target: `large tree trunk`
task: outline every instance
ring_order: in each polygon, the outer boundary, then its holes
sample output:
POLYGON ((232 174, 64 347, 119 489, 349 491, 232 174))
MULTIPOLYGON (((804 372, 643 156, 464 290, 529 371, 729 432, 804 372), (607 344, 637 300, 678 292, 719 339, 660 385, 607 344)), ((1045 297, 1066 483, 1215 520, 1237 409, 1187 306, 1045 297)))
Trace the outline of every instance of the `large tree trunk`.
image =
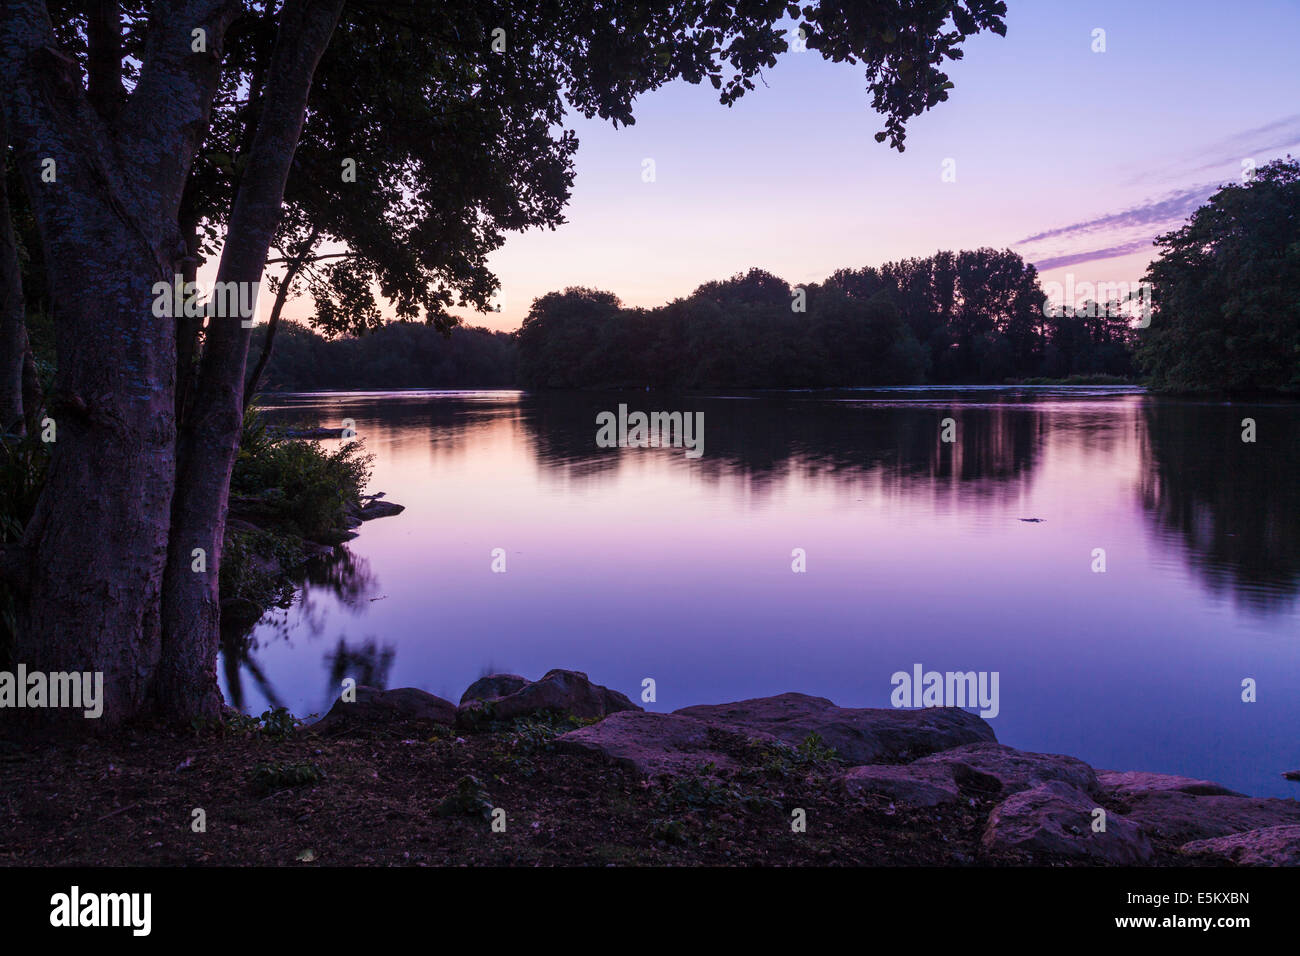
MULTIPOLYGON (((153 284, 173 281, 179 243, 177 208, 196 145, 206 126, 220 59, 193 57, 188 41, 191 24, 207 28, 215 51, 239 5, 228 0, 201 0, 157 7, 138 83, 114 126, 89 103, 76 62, 59 51, 43 3, 7 0, 0 22, 0 71, 5 115, 51 274, 50 291, 56 320, 57 378, 46 408, 57 428, 46 483, 21 545, 27 572, 19 578, 20 604, 14 659, 32 671, 91 671, 103 674, 103 714, 98 727, 113 726, 150 708, 162 649, 161 601, 175 475, 175 322, 170 316, 155 314, 153 284), (42 179, 46 159, 55 160, 53 179, 42 179)), ((24 711, 28 717, 82 721, 80 710, 24 711)), ((103 103, 117 102, 111 87, 92 82, 103 103)), ((11 576, 17 563, 9 550, 2 569, 11 576)))
MULTIPOLYGON (((221 701, 215 668, 219 645, 219 607, 218 578, 230 480, 241 432, 243 413, 243 389, 250 332, 236 316, 209 318, 198 385, 193 398, 194 413, 181 431, 178 488, 172 515, 172 535, 163 600, 163 656, 159 670, 158 703, 165 713, 176 716, 215 715, 221 701), (208 574, 192 571, 192 548, 206 548, 208 574)), ((343 0, 289 0, 283 9, 256 135, 231 215, 216 282, 260 283, 274 231, 279 221, 284 190, 303 125, 313 74, 341 13, 343 0)))
MULTIPOLYGON (((171 283, 188 251, 178 221, 183 189, 216 92, 224 32, 243 6, 236 0, 176 0, 154 6, 138 79, 129 97, 122 97, 114 67, 116 5, 97 1, 92 9, 89 96, 74 60, 59 51, 44 4, 36 0, 5 0, 0 25, 0 92, 49 267, 59 366, 55 390, 46 406, 58 429, 46 484, 19 551, 0 548, 0 572, 21 590, 21 610, 14 660, 41 671, 101 671, 104 678, 104 727, 157 708, 171 718, 215 714, 221 700, 214 672, 218 646, 218 579, 230 476, 238 445, 248 333, 237 317, 210 319, 200 369, 182 434, 176 432, 177 320, 152 308, 155 282, 171 283), (207 33, 207 53, 191 49, 191 31, 201 26, 207 33), (57 178, 41 180, 44 159, 56 160, 57 178), (206 570, 194 571, 193 551, 206 551, 206 570)), ((280 11, 280 26, 253 145, 230 219, 217 282, 258 284, 276 224, 315 69, 339 17, 343 0, 288 0, 280 11)), ((45 716, 78 717, 66 711, 46 711, 45 716)))
POLYGON ((24 430, 23 382, 24 360, 27 350, 24 301, 16 242, 10 214, 5 173, 8 151, 5 121, 0 114, 0 434, 9 431, 21 434, 24 430))

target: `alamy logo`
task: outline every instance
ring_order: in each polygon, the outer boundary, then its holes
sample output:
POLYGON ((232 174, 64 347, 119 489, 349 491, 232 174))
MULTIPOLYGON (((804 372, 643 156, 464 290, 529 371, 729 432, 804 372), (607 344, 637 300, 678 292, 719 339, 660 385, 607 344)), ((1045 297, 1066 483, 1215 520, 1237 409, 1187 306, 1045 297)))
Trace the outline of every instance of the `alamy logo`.
POLYGON ((1050 318, 1061 318, 1068 313, 1078 317, 1104 317, 1136 320, 1135 328, 1150 327, 1153 310, 1153 285, 1148 281, 1128 282, 1076 282, 1074 273, 1067 273, 1065 284, 1053 281, 1043 283, 1042 287, 1045 297, 1042 308, 1043 316, 1050 318))
POLYGON ((50 919, 51 926, 62 928, 89 927, 130 927, 134 936, 149 936, 151 929, 151 893, 81 893, 78 886, 73 885, 68 893, 56 893, 51 898, 52 909, 50 919))
POLYGON ((628 412, 627 404, 619 404, 617 414, 612 411, 602 411, 596 415, 597 430, 596 443, 599 448, 628 447, 640 448, 653 447, 685 447, 687 458, 699 458, 703 453, 704 412, 628 412))
POLYGON ((260 282, 217 281, 208 289, 203 289, 197 282, 186 282, 181 274, 176 274, 173 282, 160 281, 152 286, 154 298, 152 309, 153 315, 160 318, 196 317, 239 318, 243 328, 252 328, 258 307, 260 282))
POLYGON ((24 664, 18 664, 16 672, 0 671, 0 708, 64 708, 83 709, 85 718, 96 719, 102 715, 103 703, 103 672, 55 672, 47 674, 39 671, 28 672, 24 664))
POLYGON ((900 671, 891 675, 891 683, 894 687, 890 700, 893 707, 980 707, 979 716, 987 718, 997 717, 999 710, 999 672, 924 672, 921 663, 915 663, 911 673, 900 671))

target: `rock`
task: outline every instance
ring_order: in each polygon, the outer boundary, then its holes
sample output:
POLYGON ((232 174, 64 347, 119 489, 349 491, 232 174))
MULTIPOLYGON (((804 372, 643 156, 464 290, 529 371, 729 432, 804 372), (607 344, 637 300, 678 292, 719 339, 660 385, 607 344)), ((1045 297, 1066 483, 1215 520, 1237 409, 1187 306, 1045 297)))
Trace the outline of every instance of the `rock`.
POLYGON ((460 703, 464 704, 471 700, 482 700, 506 696, 521 689, 529 683, 526 679, 521 676, 512 674, 492 674, 478 679, 467 688, 460 699, 460 703))
POLYGON ((1125 801, 1124 815, 1150 834, 1180 845, 1192 841, 1206 840, 1237 833, 1278 826, 1300 824, 1300 803, 1294 800, 1218 795, 1199 796, 1175 790, 1137 791, 1125 801))
POLYGON ((372 500, 359 509, 356 515, 362 521, 367 521, 383 517, 396 515, 405 510, 404 506, 391 502, 379 500, 372 500))
POLYGON ((585 673, 554 668, 537 681, 524 683, 522 687, 498 697, 465 701, 457 710, 456 723, 463 728, 472 728, 491 721, 507 721, 542 711, 555 711, 568 713, 580 718, 600 718, 617 712, 642 710, 624 695, 592 682, 585 673))
POLYGON ((1097 778, 1089 766, 1072 757, 1020 751, 997 743, 980 742, 946 750, 904 765, 877 765, 851 768, 840 779, 847 792, 854 795, 864 792, 884 793, 901 802, 919 806, 931 806, 959 801, 963 796, 994 796, 1000 799, 1050 781, 1061 781, 1085 793, 1095 793, 1098 788, 1097 778))
POLYGON ((750 734, 679 715, 646 712, 637 710, 616 713, 595 724, 556 737, 552 743, 559 752, 598 757, 647 777, 688 773, 702 769, 711 764, 718 770, 733 770, 738 762, 728 753, 743 750, 754 740, 776 744, 776 739, 764 733, 750 734))
POLYGON ((1300 866, 1300 825, 1282 825, 1242 832, 1212 839, 1188 842, 1181 847, 1181 852, 1191 855, 1208 856, 1239 865, 1254 866, 1300 866))
POLYGON ((890 709, 840 708, 827 699, 796 693, 785 694, 716 705, 698 705, 681 709, 673 713, 731 727, 766 732, 795 747, 811 733, 817 733, 845 762, 853 765, 902 762, 967 743, 996 740, 993 730, 982 718, 958 708, 890 709))
POLYGON ((406 721, 420 721, 450 726, 454 723, 457 708, 451 702, 416 688, 405 688, 386 690, 361 685, 356 687, 356 700, 348 703, 341 698, 334 703, 324 718, 304 729, 312 733, 335 736, 357 731, 381 728, 385 725, 406 721))
POLYGON ((1176 791, 1201 796, 1217 795, 1232 796, 1245 796, 1216 783, 1189 777, 1137 771, 1097 771, 1097 777, 1102 789, 1122 798, 1127 798, 1144 791, 1176 791))
POLYGON ((868 793, 882 794, 897 802, 920 807, 928 807, 958 802, 962 798, 950 767, 940 765, 922 767, 915 763, 907 765, 870 765, 854 767, 845 772, 840 779, 843 788, 853 798, 868 793))
POLYGON ((1121 865, 1143 865, 1154 860, 1154 849, 1147 838, 1136 825, 1117 814, 1108 813, 1105 832, 1094 832, 1092 828, 1095 801, 1083 791, 1060 780, 1053 780, 1013 794, 993 809, 982 839, 983 846, 990 852, 1026 855, 1037 865, 1059 859, 1099 862, 1121 865))
POLYGON ((285 428, 280 431, 281 437, 295 439, 341 438, 345 431, 344 427, 313 426, 300 428, 285 428))
POLYGON ((1091 767, 1076 758, 1062 755, 1025 752, 1001 744, 982 742, 953 748, 920 760, 909 766, 917 768, 945 767, 950 769, 955 783, 964 790, 1002 797, 1031 788, 1050 781, 1060 781, 1086 793, 1096 793, 1099 789, 1097 776, 1091 767))

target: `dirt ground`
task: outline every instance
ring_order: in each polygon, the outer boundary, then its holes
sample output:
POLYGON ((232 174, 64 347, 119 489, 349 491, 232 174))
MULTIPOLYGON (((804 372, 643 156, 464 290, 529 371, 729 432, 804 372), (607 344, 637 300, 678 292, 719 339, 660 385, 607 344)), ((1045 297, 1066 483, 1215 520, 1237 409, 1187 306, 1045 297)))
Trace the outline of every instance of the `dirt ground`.
MULTIPOLYGON (((747 752, 741 771, 723 778, 705 775, 650 782, 596 759, 557 753, 548 742, 561 727, 538 722, 463 735, 435 725, 402 723, 331 740, 307 732, 252 726, 228 724, 195 732, 142 727, 94 740, 0 738, 0 865, 515 866, 700 865, 1003 865, 1025 861, 988 856, 979 843, 991 800, 927 809, 894 806, 887 798, 850 799, 832 782, 836 766, 815 754, 805 761, 747 752), (792 829, 797 807, 805 811, 806 832, 792 829), (195 832, 201 809, 206 832, 195 832)), ((1174 862, 1172 847, 1159 847, 1162 862, 1174 862)))

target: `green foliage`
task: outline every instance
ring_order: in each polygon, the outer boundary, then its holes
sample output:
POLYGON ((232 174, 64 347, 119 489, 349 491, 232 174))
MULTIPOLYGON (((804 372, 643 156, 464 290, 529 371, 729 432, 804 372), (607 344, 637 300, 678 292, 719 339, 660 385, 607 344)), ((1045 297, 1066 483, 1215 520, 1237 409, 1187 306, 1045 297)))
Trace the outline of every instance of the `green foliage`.
POLYGON ((798 746, 792 747, 781 743, 753 742, 751 760, 754 765, 741 773, 746 777, 773 777, 781 779, 804 778, 812 774, 829 772, 842 762, 834 748, 827 746, 819 734, 811 733, 798 746))
POLYGON ((249 737, 260 737, 274 741, 285 741, 303 722, 282 706, 266 710, 258 717, 229 711, 214 721, 196 717, 191 723, 191 728, 196 735, 209 731, 214 731, 222 735, 228 734, 249 737))
POLYGON ((301 539, 264 529, 251 530, 228 528, 225 538, 220 573, 220 591, 223 603, 231 602, 260 611, 270 607, 289 607, 295 592, 295 584, 283 574, 287 569, 299 566, 306 558, 301 539))
POLYGON ((269 430, 257 409, 250 409, 245 418, 243 435, 231 482, 232 495, 251 496, 262 523, 282 527, 310 540, 325 540, 347 524, 347 509, 363 492, 370 475, 371 457, 363 454, 361 441, 346 442, 333 452, 326 452, 319 443, 283 438, 269 430))
POLYGON ((260 732, 263 736, 276 740, 284 740, 291 736, 301 722, 296 718, 284 707, 276 707, 263 712, 259 719, 260 725, 260 732))
POLYGON ((324 778, 323 772, 315 763, 260 763, 253 770, 250 776, 250 783, 257 792, 266 793, 316 783, 324 778))
MULTIPOLYGON (((548 710, 515 719, 501 732, 506 747, 499 752, 516 770, 529 777, 536 769, 533 759, 537 754, 553 750, 553 739, 561 734, 595 723, 596 719, 578 718, 570 713, 548 710)), ((486 713, 490 717, 490 708, 486 713)), ((490 702, 483 702, 490 707, 490 702)))
POLYGON ((654 840, 677 846, 685 846, 690 842, 685 825, 678 819, 658 819, 649 826, 649 837, 654 840))
POLYGON ((434 811, 437 816, 468 816, 490 818, 493 806, 481 781, 472 775, 465 775, 458 780, 453 792, 438 803, 434 811))
POLYGON ((1300 388, 1300 162, 1289 157, 1259 168, 1250 183, 1225 185, 1179 229, 1156 240, 1164 252, 1149 266, 1146 278, 1152 284, 1154 312, 1149 328, 1141 331, 1137 358, 1150 377, 1151 386, 1160 391, 1243 393, 1300 388))
POLYGON ((677 813, 740 805, 744 800, 744 795, 732 784, 715 777, 716 768, 711 764, 706 764, 690 773, 666 778, 656 798, 656 807, 659 812, 670 812, 677 813))

